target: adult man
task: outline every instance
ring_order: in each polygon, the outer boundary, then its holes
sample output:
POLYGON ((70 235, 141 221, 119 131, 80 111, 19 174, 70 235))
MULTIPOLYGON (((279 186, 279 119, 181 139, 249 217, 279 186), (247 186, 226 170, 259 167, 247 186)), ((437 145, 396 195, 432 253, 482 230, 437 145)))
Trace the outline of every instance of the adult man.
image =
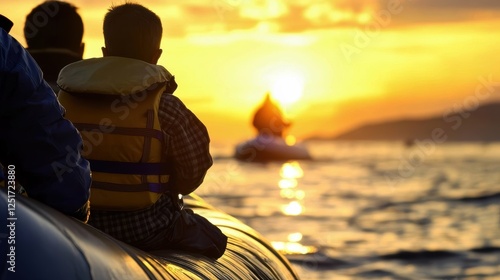
MULTIPOLYGON (((43 79, 41 71, 35 62, 25 49, 13 38, 7 34, 11 25, 8 20, 0 15, 0 22, 2 26, 0 30, 0 164, 9 169, 11 177, 21 184, 31 198, 38 200, 64 213, 86 222, 88 218, 89 208, 88 200, 91 177, 88 162, 80 156, 81 139, 77 131, 71 123, 63 117, 64 111, 53 92, 43 79)), ((14 181, 8 180, 7 187, 14 181)))
POLYGON ((63 67, 71 63, 81 60, 84 52, 84 44, 82 40, 84 29, 83 22, 75 6, 69 3, 60 1, 45 1, 37 6, 27 15, 24 28, 24 35, 28 46, 28 50, 43 71, 45 79, 56 93, 59 91, 56 84, 57 78, 60 71, 63 67))
POLYGON ((177 194, 190 194, 201 184, 208 169, 213 163, 209 150, 209 135, 204 125, 173 93, 177 86, 172 75, 163 67, 156 64, 162 52, 160 45, 162 34, 161 20, 152 11, 138 4, 127 3, 110 9, 104 20, 105 45, 102 49, 104 57, 85 60, 69 65, 61 71, 58 82, 61 89, 59 99, 68 111, 68 117, 80 130, 84 139, 84 150, 86 157, 90 159, 93 173, 92 197, 91 201, 93 209, 89 223, 116 238, 145 250, 168 248, 185 249, 218 258, 224 252, 227 239, 218 229, 203 218, 187 211, 179 217, 177 194), (192 231, 184 232, 186 236, 176 235, 174 225, 180 218, 186 218, 195 224, 201 225, 214 235, 202 234, 191 240, 207 238, 206 243, 200 242, 202 249, 190 241, 183 243, 192 231))

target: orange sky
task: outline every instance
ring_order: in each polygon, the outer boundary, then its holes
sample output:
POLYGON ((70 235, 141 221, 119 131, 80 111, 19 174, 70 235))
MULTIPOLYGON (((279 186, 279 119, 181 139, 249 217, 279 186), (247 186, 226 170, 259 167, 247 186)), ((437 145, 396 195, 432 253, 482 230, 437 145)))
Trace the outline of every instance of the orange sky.
MULTIPOLYGON (((139 2, 154 11, 162 18, 165 36, 162 46, 164 53, 159 62, 176 75, 179 87, 176 93, 206 124, 214 142, 234 143, 252 136, 251 115, 267 91, 273 89, 276 96, 282 91, 290 92, 289 96, 301 94, 297 101, 284 106, 288 116, 295 122, 290 133, 302 138, 314 135, 332 135, 363 123, 404 117, 419 117, 443 112, 462 104, 474 94, 480 78, 500 81, 500 58, 498 54, 500 22, 500 2, 492 0, 471 1, 459 0, 420 0, 406 1, 386 0, 278 1, 229 0, 165 1, 149 0, 139 2)), ((79 1, 72 1, 80 9, 85 25, 86 58, 99 56, 102 43, 102 19, 110 3, 119 4, 124 1, 79 1)), ((1 5, 2 13, 16 22, 12 34, 24 44, 22 29, 25 15, 40 1, 22 1, 4 0, 1 5)), ((492 91, 484 101, 500 99, 500 86, 497 91, 492 91)))

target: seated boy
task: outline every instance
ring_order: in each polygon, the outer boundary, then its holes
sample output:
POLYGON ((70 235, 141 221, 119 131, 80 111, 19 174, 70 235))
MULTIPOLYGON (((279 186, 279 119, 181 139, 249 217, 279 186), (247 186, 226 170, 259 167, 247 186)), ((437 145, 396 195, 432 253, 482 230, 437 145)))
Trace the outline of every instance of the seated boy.
POLYGON ((127 3, 110 9, 104 20, 105 45, 102 49, 104 57, 85 60, 71 64, 63 68, 58 79, 60 101, 67 110, 67 116, 80 131, 84 140, 84 156, 89 159, 93 175, 90 224, 118 239, 145 250, 168 249, 172 248, 186 250, 217 258, 221 256, 225 250, 227 239, 219 229, 200 216, 188 211, 180 209, 178 195, 187 195, 199 187, 212 163, 209 147, 209 135, 204 125, 173 93, 177 86, 172 75, 163 67, 156 64, 162 52, 160 46, 162 27, 159 17, 147 8, 137 4, 127 3), (195 227, 176 227, 188 224, 195 227), (203 234, 204 229, 213 234, 203 234))

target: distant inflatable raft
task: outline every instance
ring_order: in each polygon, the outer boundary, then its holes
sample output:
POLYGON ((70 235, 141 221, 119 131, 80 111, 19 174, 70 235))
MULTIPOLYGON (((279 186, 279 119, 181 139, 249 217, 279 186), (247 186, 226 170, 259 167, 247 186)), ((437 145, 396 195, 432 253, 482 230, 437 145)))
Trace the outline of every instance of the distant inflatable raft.
POLYGON ((288 145, 282 138, 270 136, 263 136, 261 135, 242 143, 236 146, 234 156, 237 160, 252 162, 280 161, 295 160, 310 160, 312 158, 305 146, 300 144, 294 145, 288 145))
POLYGON ((2 268, 0 279, 51 279, 63 279, 67 280, 80 279, 109 280, 176 279, 298 279, 288 260, 278 253, 254 230, 228 215, 215 209, 197 197, 185 199, 186 204, 218 226, 228 237, 228 245, 225 254, 217 261, 201 256, 173 250, 159 251, 154 254, 144 252, 121 242, 88 225, 66 216, 36 201, 17 195, 15 199, 15 209, 11 204, 7 205, 7 196, 4 189, 0 191, 1 218, 8 223, 0 228, 0 241, 2 268), (12 217, 6 209, 14 209, 12 217))

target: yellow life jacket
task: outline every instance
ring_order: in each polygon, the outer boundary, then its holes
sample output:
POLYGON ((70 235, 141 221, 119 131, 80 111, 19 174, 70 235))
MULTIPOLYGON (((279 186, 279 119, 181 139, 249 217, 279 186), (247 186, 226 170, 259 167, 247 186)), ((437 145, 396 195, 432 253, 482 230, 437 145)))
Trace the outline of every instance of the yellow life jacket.
POLYGON ((104 57, 85 60, 71 64, 62 69, 58 78, 59 100, 66 110, 66 116, 79 130, 83 140, 83 156, 90 161, 93 180, 90 199, 92 207, 97 209, 122 211, 142 209, 153 205, 168 189, 167 185, 171 168, 165 159, 163 147, 164 143, 163 135, 158 118, 158 114, 160 98, 173 82, 175 86, 170 93, 175 89, 176 85, 172 75, 163 67, 138 60, 118 57, 104 57))

